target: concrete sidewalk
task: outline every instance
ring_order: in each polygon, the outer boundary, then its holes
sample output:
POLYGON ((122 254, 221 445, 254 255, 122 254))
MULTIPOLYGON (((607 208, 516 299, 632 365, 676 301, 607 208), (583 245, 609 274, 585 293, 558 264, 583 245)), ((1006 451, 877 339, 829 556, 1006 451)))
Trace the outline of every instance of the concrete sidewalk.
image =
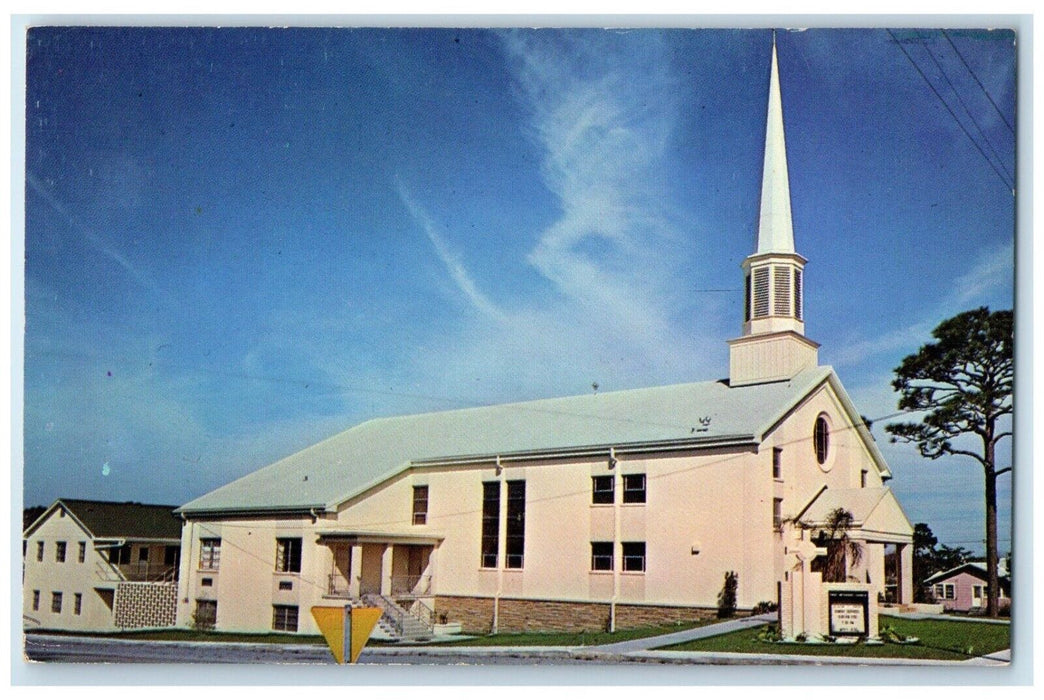
POLYGON ((761 615, 743 618, 738 618, 668 634, 588 647, 584 647, 585 650, 614 654, 622 654, 653 649, 661 647, 709 637, 772 623, 777 619, 777 613, 768 613, 761 615))

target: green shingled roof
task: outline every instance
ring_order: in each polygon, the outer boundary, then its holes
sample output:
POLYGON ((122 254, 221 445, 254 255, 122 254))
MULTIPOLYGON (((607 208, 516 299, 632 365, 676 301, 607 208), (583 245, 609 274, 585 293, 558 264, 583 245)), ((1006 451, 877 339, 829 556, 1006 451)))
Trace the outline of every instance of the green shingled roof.
POLYGON ((178 511, 188 513, 328 509, 418 463, 468 461, 600 449, 640 449, 644 446, 691 444, 695 446, 759 442, 772 426, 815 388, 835 375, 829 366, 807 369, 790 380, 731 388, 724 380, 569 397, 370 420, 184 504, 178 511))
POLYGON ((181 539, 182 520, 173 513, 177 506, 144 504, 133 502, 110 502, 61 498, 55 505, 64 505, 71 514, 97 539, 181 539))

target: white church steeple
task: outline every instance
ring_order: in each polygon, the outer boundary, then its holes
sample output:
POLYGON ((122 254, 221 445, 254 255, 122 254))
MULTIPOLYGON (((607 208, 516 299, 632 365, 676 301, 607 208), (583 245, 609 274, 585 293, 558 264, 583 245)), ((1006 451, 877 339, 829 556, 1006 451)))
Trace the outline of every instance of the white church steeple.
POLYGON ((737 385, 788 379, 803 369, 818 365, 817 344, 804 337, 804 266, 807 260, 795 252, 779 73, 775 37, 773 33, 759 222, 755 251, 742 262, 745 277, 744 318, 742 337, 730 341, 730 384, 737 385))

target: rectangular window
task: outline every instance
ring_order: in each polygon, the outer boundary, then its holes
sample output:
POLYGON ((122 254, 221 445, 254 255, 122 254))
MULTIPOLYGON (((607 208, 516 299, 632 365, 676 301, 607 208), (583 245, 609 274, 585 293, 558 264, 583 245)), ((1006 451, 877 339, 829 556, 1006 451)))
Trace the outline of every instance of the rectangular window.
POLYGON ((293 581, 280 581, 278 587, 280 591, 289 591, 293 589, 293 581))
POLYGON ((149 548, 145 546, 139 547, 139 562, 147 562, 149 559, 149 548))
POLYGON ((180 546, 174 545, 166 545, 164 551, 164 566, 171 567, 178 568, 180 561, 180 546))
POLYGON ((37 542, 37 555, 36 557, 37 561, 41 562, 43 561, 44 551, 45 546, 43 541, 37 542))
POLYGON ((943 595, 943 586, 940 584, 936 584, 934 587, 934 597, 937 599, 942 599, 943 595))
POLYGON ((276 571, 287 573, 299 573, 301 570, 301 560, 302 538, 277 538, 276 567, 276 571))
POLYGON ((505 567, 511 569, 523 569, 524 557, 525 519, 525 481, 507 481, 506 561, 505 567))
POLYGON ((944 599, 951 600, 955 599, 955 588, 954 584, 945 584, 944 587, 945 590, 944 595, 944 599))
POLYGON ((591 542, 591 571, 612 571, 614 567, 613 559, 614 557, 614 546, 612 542, 591 542))
POLYGON ((61 613, 62 607, 62 602, 63 596, 62 592, 52 592, 52 602, 51 609, 52 613, 61 613))
POLYGON ((644 572, 646 569, 646 542, 622 542, 623 562, 623 571, 628 572, 644 572))
POLYGON ((773 448, 772 459, 772 474, 774 479, 782 479, 782 448, 773 448))
POLYGON ((74 593, 74 615, 81 615, 82 609, 82 593, 74 593))
POLYGON ((201 580, 201 587, 213 587, 213 578, 207 577, 203 577, 201 580))
POLYGON ((86 547, 86 542, 78 542, 78 563, 85 563, 86 547))
POLYGON ((623 503, 629 504, 646 503, 646 476, 642 474, 623 475, 623 503))
POLYGON ((126 565, 131 563, 131 549, 130 545, 125 545, 118 547, 109 549, 108 551, 109 561, 114 564, 121 565, 126 565))
POLYGON ((217 601, 211 600, 197 600, 195 612, 193 616, 195 625, 203 629, 212 628, 216 625, 217 607, 217 601))
POLYGON ((272 629, 277 631, 292 632, 297 632, 298 628, 298 606, 282 605, 273 605, 273 616, 272 629))
POLYGON ((973 598, 983 598, 983 586, 979 585, 973 585, 973 598))
POLYGON ((866 488, 867 486, 868 471, 864 469, 865 470, 861 470, 860 481, 861 479, 861 488, 866 488))
POLYGON ((614 503, 614 495, 615 491, 614 482, 614 478, 611 474, 607 476, 596 476, 592 477, 593 484, 592 501, 593 504, 610 504, 614 503))
POLYGON ((482 529, 481 554, 481 567, 486 568, 496 568, 498 564, 499 529, 500 495, 500 482, 483 482, 482 529))
POLYGON ((428 494, 429 496, 428 486, 413 486, 413 514, 412 521, 414 525, 426 525, 428 506, 428 494))
POLYGON ((221 538, 200 538, 200 551, 199 568, 203 570, 218 570, 220 565, 221 543, 221 538))
POLYGON ((34 590, 32 600, 32 608, 35 612, 39 610, 40 602, 41 595, 39 590, 34 590))
POLYGON ((774 529, 778 530, 782 528, 782 498, 773 498, 773 525, 774 529))
POLYGON ((66 542, 62 541, 58 541, 56 544, 56 557, 55 561, 59 563, 64 563, 66 558, 66 542))

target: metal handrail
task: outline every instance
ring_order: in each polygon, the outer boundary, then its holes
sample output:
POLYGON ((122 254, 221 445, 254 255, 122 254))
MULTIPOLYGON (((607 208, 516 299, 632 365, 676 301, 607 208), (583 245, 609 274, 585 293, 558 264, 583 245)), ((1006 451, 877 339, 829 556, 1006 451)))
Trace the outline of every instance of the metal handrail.
POLYGON ((330 574, 328 578, 327 595, 336 596, 348 596, 350 593, 350 583, 348 579, 341 574, 330 574))
POLYGON ((422 574, 418 575, 400 575, 391 577, 391 591, 392 595, 426 595, 430 593, 431 589, 432 578, 430 574, 422 574))

